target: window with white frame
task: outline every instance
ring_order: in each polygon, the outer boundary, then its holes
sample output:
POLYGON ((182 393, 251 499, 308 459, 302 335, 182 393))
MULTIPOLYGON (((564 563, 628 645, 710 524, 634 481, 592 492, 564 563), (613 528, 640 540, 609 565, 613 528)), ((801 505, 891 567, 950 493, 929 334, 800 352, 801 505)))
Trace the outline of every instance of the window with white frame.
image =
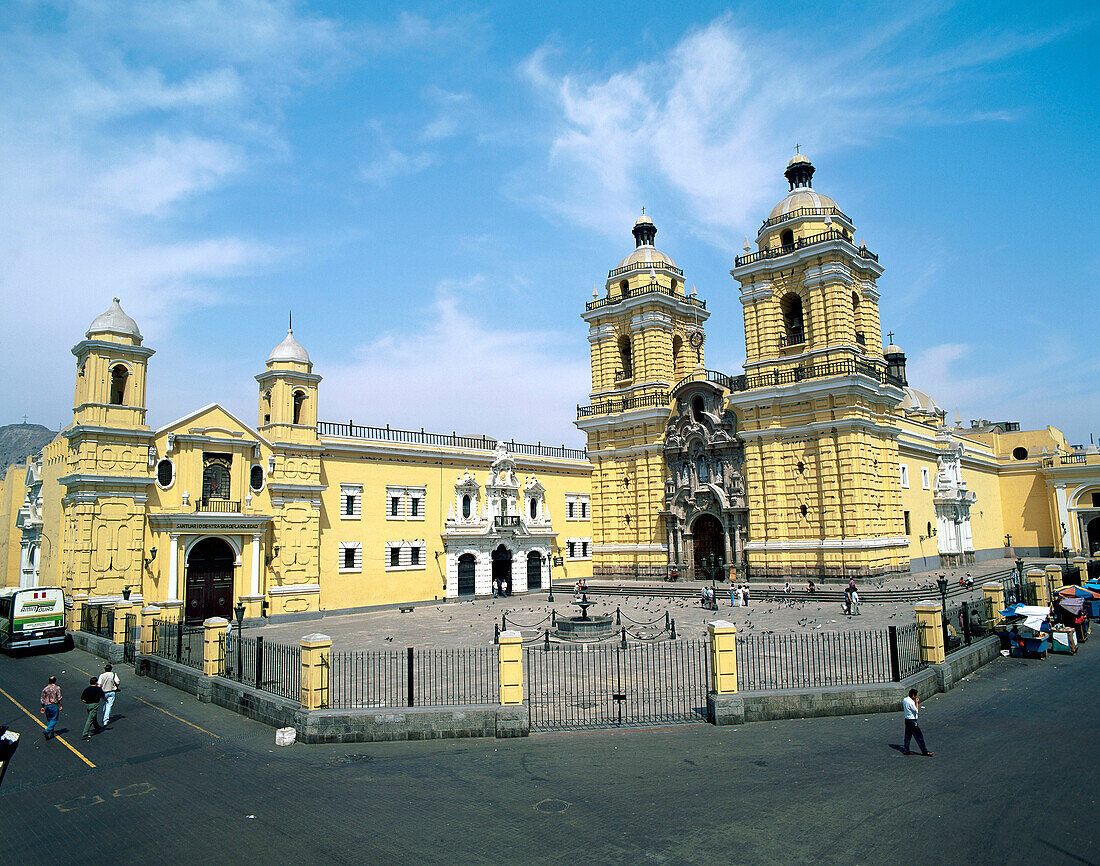
POLYGON ((586 520, 590 519, 590 498, 589 494, 565 493, 566 505, 566 520, 586 520))
POLYGON ((362 550, 361 543, 357 542, 341 542, 339 553, 339 570, 341 573, 348 572, 359 572, 362 568, 362 550))
POLYGON ((425 520, 426 504, 426 487, 405 487, 387 486, 385 507, 387 520, 425 520))
POLYGON ((340 510, 342 519, 359 519, 361 516, 361 509, 362 485, 351 485, 341 484, 341 493, 340 510))
POLYGON ((900 476, 900 484, 902 488, 906 489, 910 488, 908 466, 905 464, 899 464, 900 476))
POLYGON ((931 486, 930 483, 930 471, 928 467, 921 467, 921 475, 922 489, 929 490, 931 486))
POLYGON ((591 538, 569 538, 566 542, 566 558, 570 560, 582 560, 591 558, 591 538))
POLYGON ((385 565, 385 571, 404 570, 422 570, 426 568, 426 542, 422 540, 410 541, 386 542, 385 565))

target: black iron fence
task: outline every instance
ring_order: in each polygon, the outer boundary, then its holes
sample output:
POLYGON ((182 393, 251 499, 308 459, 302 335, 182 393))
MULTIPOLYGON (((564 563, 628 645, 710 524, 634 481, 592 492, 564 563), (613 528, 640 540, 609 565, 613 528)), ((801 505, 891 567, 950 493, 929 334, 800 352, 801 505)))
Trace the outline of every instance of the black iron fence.
POLYGON ((112 640, 114 635, 114 625, 115 611, 113 607, 102 605, 85 605, 81 610, 80 631, 92 634, 112 640))
POLYGON ((900 681, 918 672, 927 666, 927 662, 921 660, 919 632, 917 623, 911 623, 901 626, 889 626, 888 631, 891 653, 892 680, 900 681))
POLYGON ((590 645, 581 647, 537 644, 524 650, 526 694, 533 729, 600 727, 706 721, 709 645, 707 640, 681 640, 641 644, 590 645))
POLYGON ((165 619, 154 619, 152 654, 200 670, 203 666, 203 653, 204 627, 187 625, 177 620, 165 619))
MULTIPOLYGON (((891 670, 891 631, 885 629, 851 632, 816 632, 804 634, 762 634, 737 636, 738 689, 744 691, 775 689, 793 689, 892 682, 900 678, 898 670, 891 670)), ((900 647, 893 650, 900 658, 900 647)))
POLYGON ((945 653, 948 654, 969 646, 975 640, 992 633, 994 615, 992 601, 984 598, 978 600, 962 602, 948 606, 944 614, 945 630, 945 653))
POLYGON ((404 650, 335 652, 331 654, 329 677, 330 708, 445 706, 499 703, 499 663, 496 646, 489 647, 421 650, 410 647, 404 650))
POLYGON ((134 614, 125 614, 125 632, 126 638, 123 647, 123 660, 128 663, 133 664, 135 660, 136 652, 136 646, 140 639, 140 631, 137 623, 138 617, 134 614))
POLYGON ((282 644, 265 640, 261 634, 255 637, 233 633, 221 637, 219 644, 219 671, 221 676, 281 697, 300 701, 301 645, 282 644))

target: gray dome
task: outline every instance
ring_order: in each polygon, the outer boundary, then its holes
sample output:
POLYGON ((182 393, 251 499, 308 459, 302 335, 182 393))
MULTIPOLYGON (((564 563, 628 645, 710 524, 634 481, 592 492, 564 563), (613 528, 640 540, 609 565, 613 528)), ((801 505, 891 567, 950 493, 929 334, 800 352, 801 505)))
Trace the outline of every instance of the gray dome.
POLYGON ((267 363, 278 362, 286 362, 310 364, 310 358, 306 350, 294 338, 292 329, 288 329, 286 338, 271 351, 267 363))
POLYGON ((95 318, 89 327, 86 336, 90 339, 94 333, 110 333, 134 338, 139 344, 143 339, 136 322, 124 312, 120 306, 120 299, 115 297, 110 308, 95 318))

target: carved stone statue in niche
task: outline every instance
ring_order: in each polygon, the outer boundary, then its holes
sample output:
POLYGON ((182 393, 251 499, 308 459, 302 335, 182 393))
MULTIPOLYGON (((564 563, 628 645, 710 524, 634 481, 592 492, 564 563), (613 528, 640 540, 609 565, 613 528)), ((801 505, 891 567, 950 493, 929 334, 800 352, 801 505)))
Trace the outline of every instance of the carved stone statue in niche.
POLYGON ((665 504, 661 514, 665 518, 669 564, 681 573, 699 577, 710 576, 699 572, 704 563, 720 560, 728 566, 744 567, 744 546, 748 523, 745 485, 742 470, 744 459, 743 444, 736 432, 736 415, 722 407, 723 390, 711 382, 685 382, 675 395, 678 409, 666 424, 664 454, 666 467, 665 504))

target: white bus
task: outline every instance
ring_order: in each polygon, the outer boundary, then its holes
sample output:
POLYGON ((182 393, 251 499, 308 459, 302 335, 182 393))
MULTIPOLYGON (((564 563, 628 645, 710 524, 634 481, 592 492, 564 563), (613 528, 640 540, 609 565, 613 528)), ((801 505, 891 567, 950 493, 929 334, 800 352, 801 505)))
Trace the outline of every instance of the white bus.
POLYGON ((65 622, 64 594, 60 588, 50 587, 18 588, 0 588, 0 650, 5 650, 50 645, 67 645, 65 622))

